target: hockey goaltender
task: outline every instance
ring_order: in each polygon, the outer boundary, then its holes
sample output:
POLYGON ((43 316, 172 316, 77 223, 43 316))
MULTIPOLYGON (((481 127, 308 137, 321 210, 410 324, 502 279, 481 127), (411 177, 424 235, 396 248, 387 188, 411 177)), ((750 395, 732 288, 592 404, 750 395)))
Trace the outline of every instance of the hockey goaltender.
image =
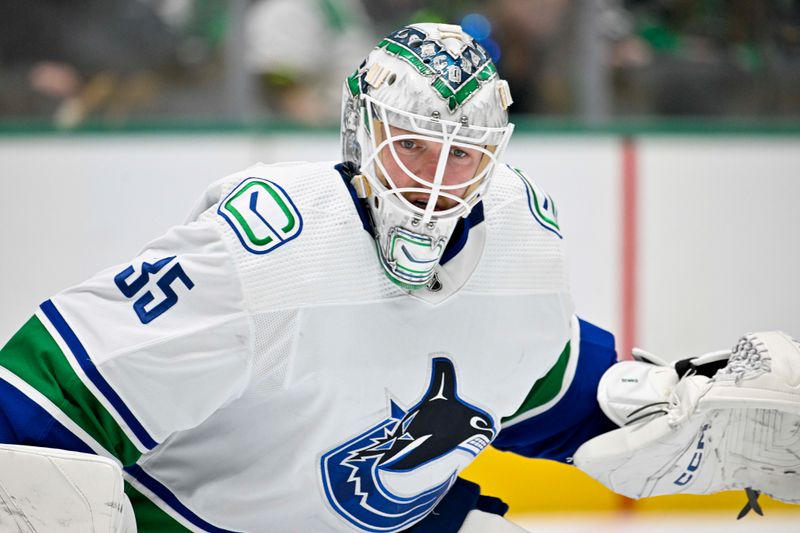
POLYGON ((749 508, 758 510, 758 493, 800 504, 800 346, 779 331, 745 335, 732 349, 667 365, 640 351, 633 361, 617 363, 613 335, 575 316, 568 285, 563 242, 554 201, 523 171, 500 161, 513 130, 507 114, 512 94, 485 51, 457 26, 417 23, 387 35, 344 83, 341 162, 254 165, 210 185, 187 222, 148 244, 139 255, 45 301, 1 350, 0 370, 0 530, 20 532, 398 532, 522 532, 502 516, 508 507, 457 476, 487 445, 526 456, 572 463, 616 492, 631 497, 746 489, 749 508))

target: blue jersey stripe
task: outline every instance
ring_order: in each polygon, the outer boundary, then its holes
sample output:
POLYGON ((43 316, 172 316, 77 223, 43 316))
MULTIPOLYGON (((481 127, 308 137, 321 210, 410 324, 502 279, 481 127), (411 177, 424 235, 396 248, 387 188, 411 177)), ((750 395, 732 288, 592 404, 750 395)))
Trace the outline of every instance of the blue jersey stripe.
POLYGON ((146 448, 151 449, 158 444, 149 434, 109 384, 98 371, 85 348, 52 302, 47 299, 40 307, 47 318, 51 322, 71 351, 76 360, 84 372, 91 381, 110 403, 125 422, 137 438, 146 448))
POLYGON ((175 511, 192 524, 210 533, 237 533, 230 530, 222 529, 207 522, 188 509, 168 488, 147 473, 138 465, 133 465, 124 468, 125 471, 175 511))
POLYGON ((63 425, 44 408, 10 383, 0 378, 0 442, 8 444, 18 444, 70 450, 87 453, 96 454, 91 447, 63 425))

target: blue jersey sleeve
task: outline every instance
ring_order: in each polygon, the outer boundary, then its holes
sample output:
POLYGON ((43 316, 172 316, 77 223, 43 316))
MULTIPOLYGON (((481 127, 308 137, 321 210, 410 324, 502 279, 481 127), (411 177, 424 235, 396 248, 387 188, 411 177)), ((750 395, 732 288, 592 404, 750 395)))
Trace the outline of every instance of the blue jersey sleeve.
POLYGON ((579 320, 580 339, 577 365, 573 379, 563 396, 548 409, 529 418, 506 425, 492 444, 498 449, 513 452, 527 457, 548 459, 567 462, 581 444, 598 435, 617 428, 602 412, 596 398, 597 387, 602 374, 617 361, 613 334, 584 320, 579 320))

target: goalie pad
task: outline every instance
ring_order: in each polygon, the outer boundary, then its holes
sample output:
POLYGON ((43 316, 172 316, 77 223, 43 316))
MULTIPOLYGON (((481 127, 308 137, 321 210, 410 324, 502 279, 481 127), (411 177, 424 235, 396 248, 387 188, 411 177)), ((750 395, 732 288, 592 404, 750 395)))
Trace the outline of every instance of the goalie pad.
POLYGON ((136 533, 136 526, 131 505, 123 491, 124 484, 120 467, 112 460, 91 454, 29 446, 0 444, 0 524, 20 533, 52 532, 57 533, 136 533))
MULTIPOLYGON (((598 389, 604 411, 618 421, 629 425, 586 441, 573 456, 575 465, 614 491, 632 498, 681 493, 704 494, 733 489, 751 489, 788 503, 800 503, 800 345, 780 331, 744 336, 732 351, 726 365, 710 378, 692 370, 682 378, 671 368, 673 384, 657 365, 653 380, 641 362, 621 363, 611 368, 598 389), (630 390, 640 395, 629 402, 622 400, 630 390)), ((718 352, 705 359, 713 362, 721 359, 718 352)))

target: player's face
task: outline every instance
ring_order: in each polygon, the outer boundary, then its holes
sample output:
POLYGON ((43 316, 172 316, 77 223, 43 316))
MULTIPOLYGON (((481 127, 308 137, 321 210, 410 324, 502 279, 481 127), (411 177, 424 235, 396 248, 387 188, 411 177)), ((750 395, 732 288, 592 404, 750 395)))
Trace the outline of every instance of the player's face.
MULTIPOLYGON (((432 140, 428 140, 418 137, 395 139, 392 143, 399 160, 408 170, 424 181, 430 182, 434 180, 442 149, 442 143, 432 140)), ((475 176, 482 159, 482 153, 478 150, 460 146, 452 146, 449 150, 441 185, 454 187, 445 189, 450 194, 463 198, 469 189, 469 185, 459 188, 459 184, 466 183, 475 176)), ((422 189, 429 188, 414 180, 401 168, 387 145, 380 151, 380 157, 384 167, 396 188, 400 189, 408 187, 422 189)), ((403 196, 411 203, 425 209, 430 195, 421 190, 402 192, 403 196)), ((437 199, 436 210, 441 211, 455 206, 457 201, 441 196, 437 199)), ((413 132, 390 126, 391 138, 406 135, 413 135, 413 132)))

